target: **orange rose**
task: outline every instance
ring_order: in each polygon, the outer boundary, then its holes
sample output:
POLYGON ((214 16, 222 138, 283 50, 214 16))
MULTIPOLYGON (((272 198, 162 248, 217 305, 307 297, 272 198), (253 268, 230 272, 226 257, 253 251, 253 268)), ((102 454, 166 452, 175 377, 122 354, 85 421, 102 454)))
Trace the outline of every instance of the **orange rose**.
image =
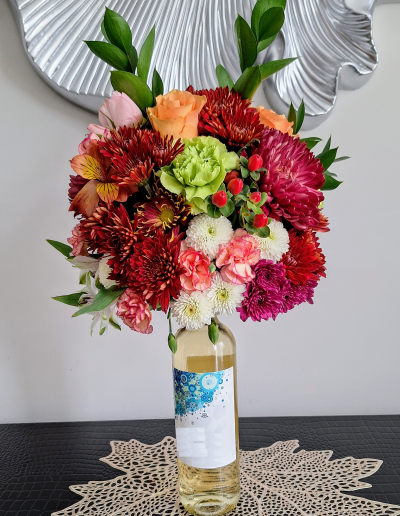
POLYGON ((283 133, 287 133, 291 136, 293 133, 292 125, 293 127, 293 122, 289 122, 284 115, 280 115, 276 114, 273 110, 266 110, 263 106, 259 106, 257 109, 260 115, 260 122, 265 126, 279 130, 283 133))
POLYGON ((185 138, 190 139, 198 136, 198 117, 199 113, 205 104, 207 100, 206 96, 202 96, 194 95, 187 91, 173 90, 165 95, 159 95, 156 99, 156 107, 146 109, 148 116, 154 130, 160 132, 161 136, 172 136, 175 138, 185 138))

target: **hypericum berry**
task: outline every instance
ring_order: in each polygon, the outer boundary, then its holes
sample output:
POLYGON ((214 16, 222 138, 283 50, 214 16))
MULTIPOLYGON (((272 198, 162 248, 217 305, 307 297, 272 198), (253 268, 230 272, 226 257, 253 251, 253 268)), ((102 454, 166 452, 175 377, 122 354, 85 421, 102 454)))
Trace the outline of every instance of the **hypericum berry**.
POLYGON ((255 215, 253 223, 254 227, 258 229, 267 226, 268 222, 268 216, 264 214, 258 214, 256 215, 255 215))
POLYGON ((227 187, 230 192, 233 195, 239 195, 243 188, 243 183, 242 179, 236 178, 237 179, 233 179, 229 182, 227 187))
POLYGON ((233 170, 226 174, 224 181, 227 185, 232 179, 234 179, 239 177, 239 172, 235 170, 233 170))
POLYGON ((248 163, 248 169, 252 172, 256 171, 261 168, 263 164, 263 160, 260 155, 256 154, 254 154, 249 158, 248 163))
POLYGON ((257 191, 256 192, 252 192, 249 197, 250 202, 255 203, 253 204, 258 204, 261 200, 261 192, 257 191))
POLYGON ((227 203, 227 196, 226 192, 221 190, 221 191, 216 192, 212 197, 212 203, 219 208, 220 208, 224 207, 227 203))

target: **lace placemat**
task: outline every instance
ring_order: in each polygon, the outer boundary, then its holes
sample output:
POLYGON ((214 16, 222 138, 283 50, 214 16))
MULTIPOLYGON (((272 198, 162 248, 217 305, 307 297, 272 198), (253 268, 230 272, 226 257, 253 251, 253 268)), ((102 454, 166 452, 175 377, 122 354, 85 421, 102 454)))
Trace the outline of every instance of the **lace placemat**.
MULTIPOLYGON (((332 451, 295 451, 299 446, 298 441, 276 442, 270 447, 248 452, 240 451, 241 475, 241 500, 231 515, 306 516, 310 515, 327 516, 373 516, 400 515, 400 506, 390 505, 352 496, 347 493, 372 486, 359 480, 375 473, 382 464, 381 460, 346 458, 331 461, 332 451)), ((91 516, 95 515, 120 516, 134 515, 139 516, 176 516, 188 514, 179 504, 177 485, 176 440, 167 436, 163 441, 155 445, 147 445, 134 440, 128 442, 118 441, 111 442, 112 454, 100 460, 125 473, 109 481, 90 482, 86 485, 71 486, 70 490, 84 497, 81 501, 60 512, 56 512, 51 516, 91 516)))

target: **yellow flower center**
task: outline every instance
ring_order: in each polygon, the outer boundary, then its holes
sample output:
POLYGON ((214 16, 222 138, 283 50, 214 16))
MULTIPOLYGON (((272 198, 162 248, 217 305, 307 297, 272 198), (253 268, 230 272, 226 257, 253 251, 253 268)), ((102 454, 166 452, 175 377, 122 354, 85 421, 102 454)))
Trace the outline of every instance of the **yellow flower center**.
POLYGON ((171 223, 174 219, 175 214, 173 209, 169 207, 167 207, 161 210, 159 217, 160 221, 164 223, 171 223))

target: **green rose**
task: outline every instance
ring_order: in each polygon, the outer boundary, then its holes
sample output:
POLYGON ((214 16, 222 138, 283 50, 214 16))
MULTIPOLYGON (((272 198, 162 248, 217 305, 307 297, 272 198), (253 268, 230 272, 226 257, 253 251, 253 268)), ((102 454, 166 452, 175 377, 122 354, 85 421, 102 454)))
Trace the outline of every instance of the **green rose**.
POLYGON ((207 197, 217 192, 225 177, 228 171, 232 170, 239 167, 239 158, 235 152, 227 152, 226 146, 217 139, 209 136, 202 136, 187 140, 183 140, 185 147, 184 151, 179 155, 175 159, 170 165, 161 168, 160 177, 162 185, 169 191, 176 194, 180 194, 184 191, 187 200, 197 207, 191 212, 195 214, 207 210, 204 200, 207 197))

